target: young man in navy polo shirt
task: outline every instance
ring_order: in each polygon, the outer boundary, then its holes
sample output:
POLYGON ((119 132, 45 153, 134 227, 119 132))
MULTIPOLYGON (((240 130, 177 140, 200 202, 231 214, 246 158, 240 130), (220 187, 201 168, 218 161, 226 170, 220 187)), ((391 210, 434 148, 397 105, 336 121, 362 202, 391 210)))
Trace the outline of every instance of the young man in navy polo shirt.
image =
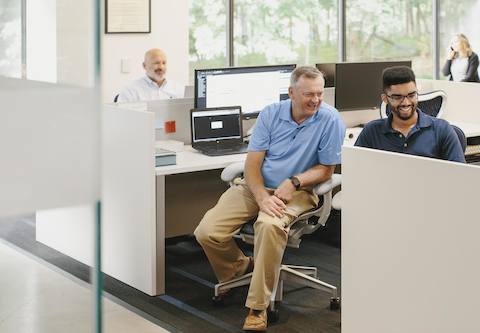
POLYGON ((360 134, 355 145, 363 147, 435 158, 465 163, 465 157, 458 136, 448 122, 442 119, 435 118, 425 114, 417 108, 418 100, 418 93, 414 73, 409 67, 403 66, 386 68, 383 72, 383 89, 382 100, 390 106, 391 112, 388 118, 375 120, 367 124, 360 134))
POLYGON ((247 298, 246 305, 250 310, 243 326, 244 330, 265 331, 267 327, 267 319, 266 312, 272 292, 278 279, 278 270, 287 242, 289 229, 293 220, 300 214, 316 206, 319 198, 311 191, 313 186, 331 178, 335 165, 340 163, 340 154, 345 132, 345 126, 334 108, 323 102, 324 82, 323 76, 316 68, 303 66, 295 69, 291 76, 289 91, 289 99, 267 106, 260 112, 249 145, 249 149, 245 165, 245 179, 237 179, 234 183, 221 197, 215 207, 207 212, 195 231, 195 235, 205 252, 219 281, 224 282, 241 275, 252 268, 252 260, 243 254, 232 238, 242 225, 256 216, 254 246, 254 265, 252 278, 247 298))

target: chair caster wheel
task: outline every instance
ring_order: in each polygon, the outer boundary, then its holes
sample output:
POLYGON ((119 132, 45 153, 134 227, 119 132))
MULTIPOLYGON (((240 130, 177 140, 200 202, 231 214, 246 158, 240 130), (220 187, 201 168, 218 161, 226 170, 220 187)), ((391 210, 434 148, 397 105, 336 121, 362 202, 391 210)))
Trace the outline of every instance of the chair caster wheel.
POLYGON ((335 311, 333 310, 338 310, 340 307, 340 300, 337 296, 336 298, 331 298, 330 301, 330 310, 335 311))
POLYGON ((220 296, 213 296, 212 298, 212 302, 214 306, 223 306, 224 304, 224 297, 220 296))
POLYGON ((269 309, 267 314, 267 318, 268 322, 274 323, 278 321, 279 319, 279 310, 277 309, 271 310, 269 309))

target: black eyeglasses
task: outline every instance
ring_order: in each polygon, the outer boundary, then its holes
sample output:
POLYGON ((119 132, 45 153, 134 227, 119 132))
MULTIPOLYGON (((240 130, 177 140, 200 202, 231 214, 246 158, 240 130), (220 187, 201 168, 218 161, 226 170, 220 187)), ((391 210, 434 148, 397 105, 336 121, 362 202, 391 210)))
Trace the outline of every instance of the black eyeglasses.
POLYGON ((418 96, 418 94, 417 90, 406 95, 402 95, 396 94, 388 95, 386 94, 387 97, 392 101, 399 104, 400 103, 402 103, 405 98, 407 98, 411 101, 415 100, 418 96))

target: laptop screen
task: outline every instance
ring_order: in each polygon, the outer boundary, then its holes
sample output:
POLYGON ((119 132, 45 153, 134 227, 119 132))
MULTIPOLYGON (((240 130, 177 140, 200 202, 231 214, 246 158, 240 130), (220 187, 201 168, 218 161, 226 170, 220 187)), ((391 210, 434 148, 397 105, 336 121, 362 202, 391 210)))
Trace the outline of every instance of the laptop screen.
POLYGON ((239 105, 234 107, 218 108, 196 109, 192 110, 191 113, 192 143, 205 142, 235 139, 242 139, 241 108, 239 105))

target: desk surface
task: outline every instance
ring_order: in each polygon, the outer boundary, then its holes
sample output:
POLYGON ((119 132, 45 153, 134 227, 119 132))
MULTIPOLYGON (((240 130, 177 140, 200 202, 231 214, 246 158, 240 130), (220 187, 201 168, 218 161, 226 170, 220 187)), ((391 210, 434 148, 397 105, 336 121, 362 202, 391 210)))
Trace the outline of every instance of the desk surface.
POLYGON ((480 136, 480 124, 477 123, 463 122, 450 121, 450 123, 462 129, 462 130, 465 134, 467 138, 472 137, 480 136))
POLYGON ((190 146, 185 146, 184 150, 177 153, 176 158, 177 164, 173 165, 158 167, 155 168, 155 172, 157 176, 183 173, 223 168, 232 163, 245 161, 247 153, 211 157, 203 154, 194 149, 190 146))

